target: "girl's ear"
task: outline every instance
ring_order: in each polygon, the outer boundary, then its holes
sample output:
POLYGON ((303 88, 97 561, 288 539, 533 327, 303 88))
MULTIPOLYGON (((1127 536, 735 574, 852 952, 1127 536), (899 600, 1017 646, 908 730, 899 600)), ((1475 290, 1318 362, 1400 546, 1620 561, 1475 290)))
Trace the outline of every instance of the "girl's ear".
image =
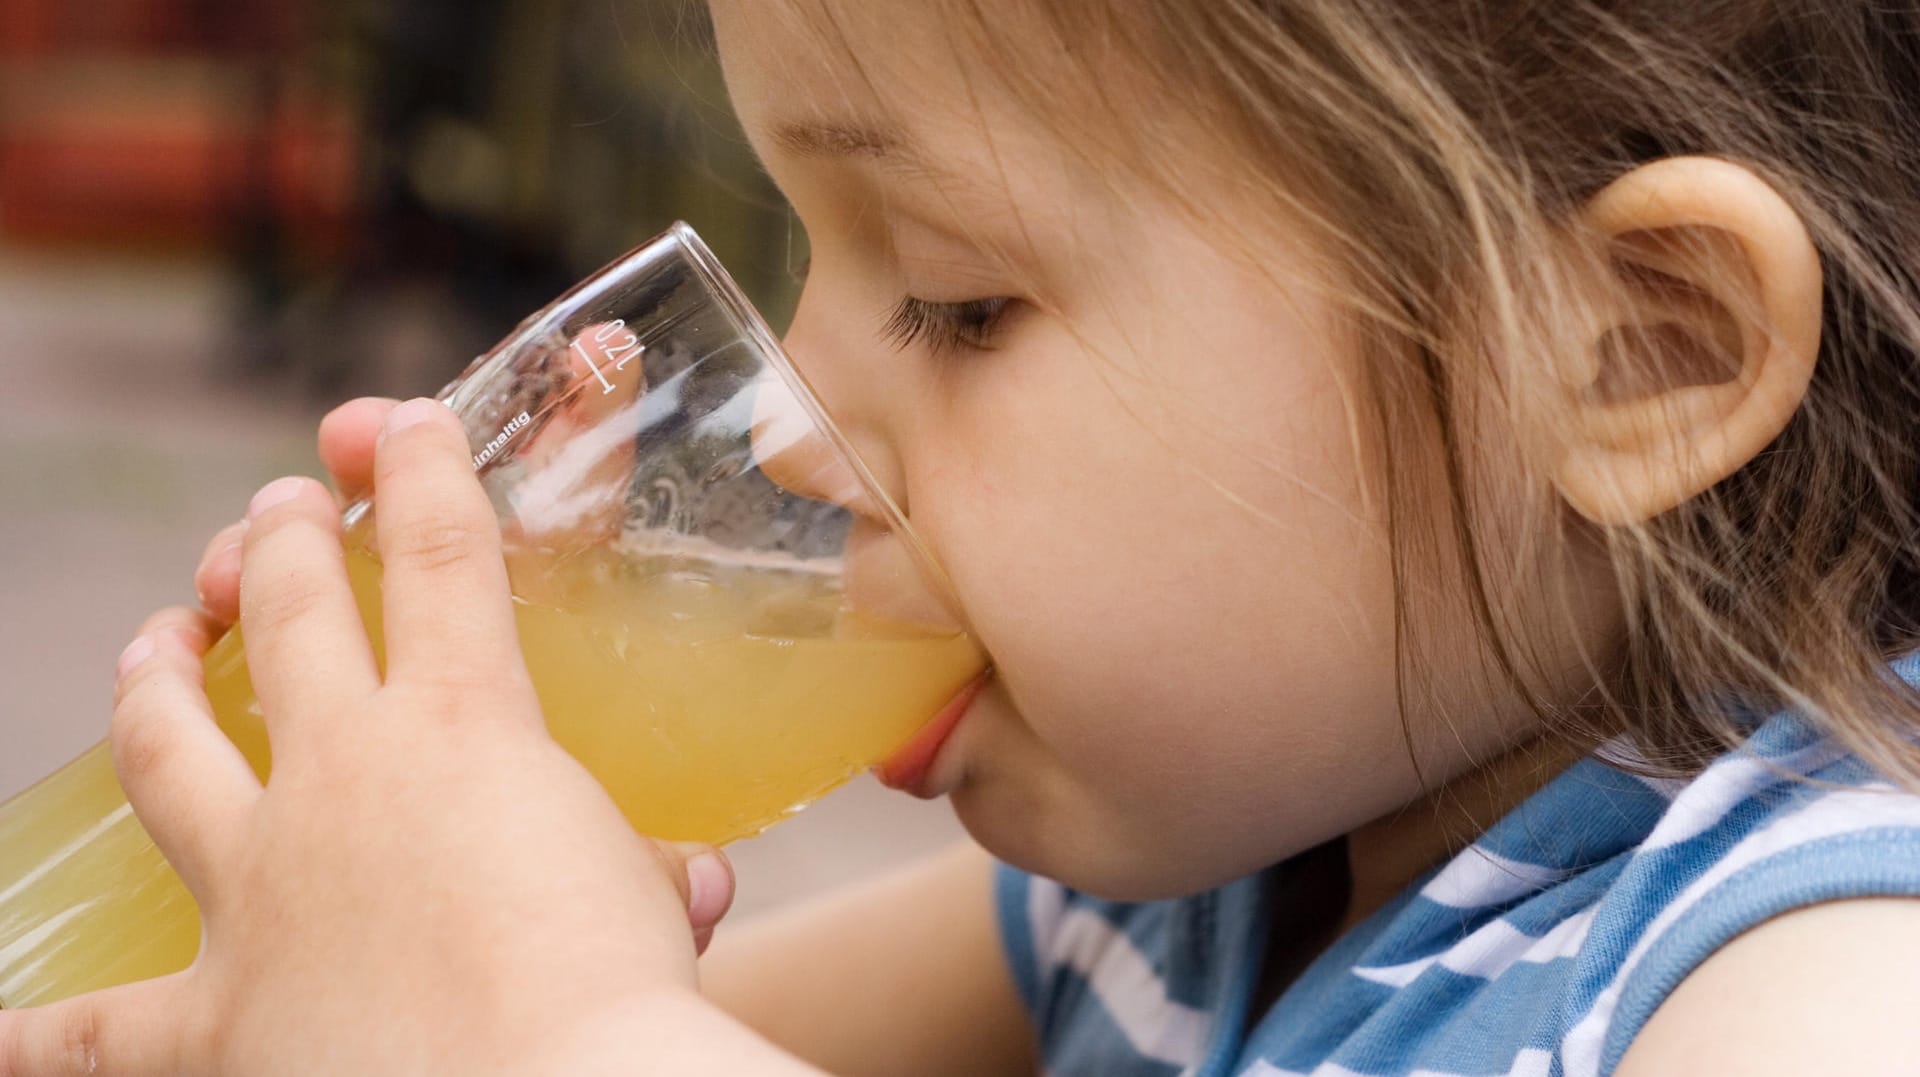
POLYGON ((1804 398, 1819 350, 1823 296, 1821 262, 1802 219, 1770 184, 1740 164, 1708 157, 1676 157, 1640 166, 1607 186, 1582 211, 1589 233, 1605 245, 1609 289, 1618 296, 1573 378, 1572 422, 1560 433, 1563 450, 1552 475, 1562 497, 1580 514, 1603 526, 1641 521, 1673 508, 1733 473, 1777 437, 1804 398))

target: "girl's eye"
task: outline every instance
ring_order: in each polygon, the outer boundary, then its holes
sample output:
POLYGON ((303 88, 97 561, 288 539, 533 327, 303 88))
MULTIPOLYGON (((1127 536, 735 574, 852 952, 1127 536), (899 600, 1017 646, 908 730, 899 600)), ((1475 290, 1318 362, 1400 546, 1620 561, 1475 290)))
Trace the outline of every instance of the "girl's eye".
POLYGON ((993 297, 954 302, 935 302, 907 296, 892 310, 883 327, 883 335, 903 349, 923 339, 936 354, 960 347, 979 349, 988 348, 1004 314, 1013 301, 1006 297, 993 297))

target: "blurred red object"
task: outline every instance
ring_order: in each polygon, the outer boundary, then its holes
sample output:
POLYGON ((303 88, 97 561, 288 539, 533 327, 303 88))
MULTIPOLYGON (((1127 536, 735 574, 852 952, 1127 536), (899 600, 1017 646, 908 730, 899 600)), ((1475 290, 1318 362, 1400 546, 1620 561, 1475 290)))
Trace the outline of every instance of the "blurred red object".
POLYGON ((286 27, 300 5, 274 0, 253 5, 244 0, 89 0, 85 3, 56 3, 45 0, 0 0, 0 57, 79 48, 156 49, 192 45, 205 36, 200 27, 213 21, 211 8, 221 7, 219 26, 209 28, 222 35, 237 22, 249 24, 249 28, 266 25, 259 16, 266 15, 276 27, 286 27))
POLYGON ((305 21, 290 3, 195 4, 173 0, 98 0, 81 6, 55 0, 0 0, 0 236, 43 243, 123 243, 213 246, 232 242, 234 230, 272 224, 290 252, 328 261, 346 248, 353 223, 357 145, 355 113, 339 95, 323 93, 293 63, 305 21))

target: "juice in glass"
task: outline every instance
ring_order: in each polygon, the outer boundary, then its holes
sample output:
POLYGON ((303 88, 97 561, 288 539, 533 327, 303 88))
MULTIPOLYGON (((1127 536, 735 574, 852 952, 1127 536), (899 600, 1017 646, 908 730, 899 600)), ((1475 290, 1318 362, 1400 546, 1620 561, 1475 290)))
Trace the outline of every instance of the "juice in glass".
MULTIPOLYGON (((677 549, 643 551, 603 545, 548 564, 515 564, 515 579, 538 580, 539 600, 516 599, 519 637, 553 737, 592 770, 636 829, 650 836, 721 843, 758 832, 886 756, 983 669, 984 657, 965 633, 894 621, 846 607, 837 573, 778 555, 733 553, 692 540, 677 549)), ((0 956, 0 1003, 14 1008, 178 970, 189 965, 200 943, 197 909, 127 806, 102 744, 0 810, 0 877, 17 880, 0 893, 0 937, 16 939, 0 956)), ((264 779, 270 766, 267 742, 236 629, 206 655, 207 690, 221 725, 264 779)), ((361 546, 350 546, 347 565, 361 610, 379 649, 380 563, 361 546)))

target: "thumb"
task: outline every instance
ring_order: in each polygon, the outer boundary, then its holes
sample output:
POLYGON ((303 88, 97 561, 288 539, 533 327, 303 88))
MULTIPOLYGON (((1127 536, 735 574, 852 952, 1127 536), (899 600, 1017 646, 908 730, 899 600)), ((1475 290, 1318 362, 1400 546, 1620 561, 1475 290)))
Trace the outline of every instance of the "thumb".
POLYGON ((182 1030, 189 1024, 178 1011, 183 973, 111 988, 32 1008, 0 1012, 0 1077, 79 1077, 104 1073, 116 1077, 159 1076, 204 1070, 204 1059, 189 1057, 182 1030))
POLYGON ((686 903, 689 925, 693 929, 697 952, 703 953, 710 941, 713 930, 729 909, 734 895, 735 881, 730 863, 718 849, 703 843, 689 842, 659 842, 662 852, 680 864, 677 880, 686 903))

